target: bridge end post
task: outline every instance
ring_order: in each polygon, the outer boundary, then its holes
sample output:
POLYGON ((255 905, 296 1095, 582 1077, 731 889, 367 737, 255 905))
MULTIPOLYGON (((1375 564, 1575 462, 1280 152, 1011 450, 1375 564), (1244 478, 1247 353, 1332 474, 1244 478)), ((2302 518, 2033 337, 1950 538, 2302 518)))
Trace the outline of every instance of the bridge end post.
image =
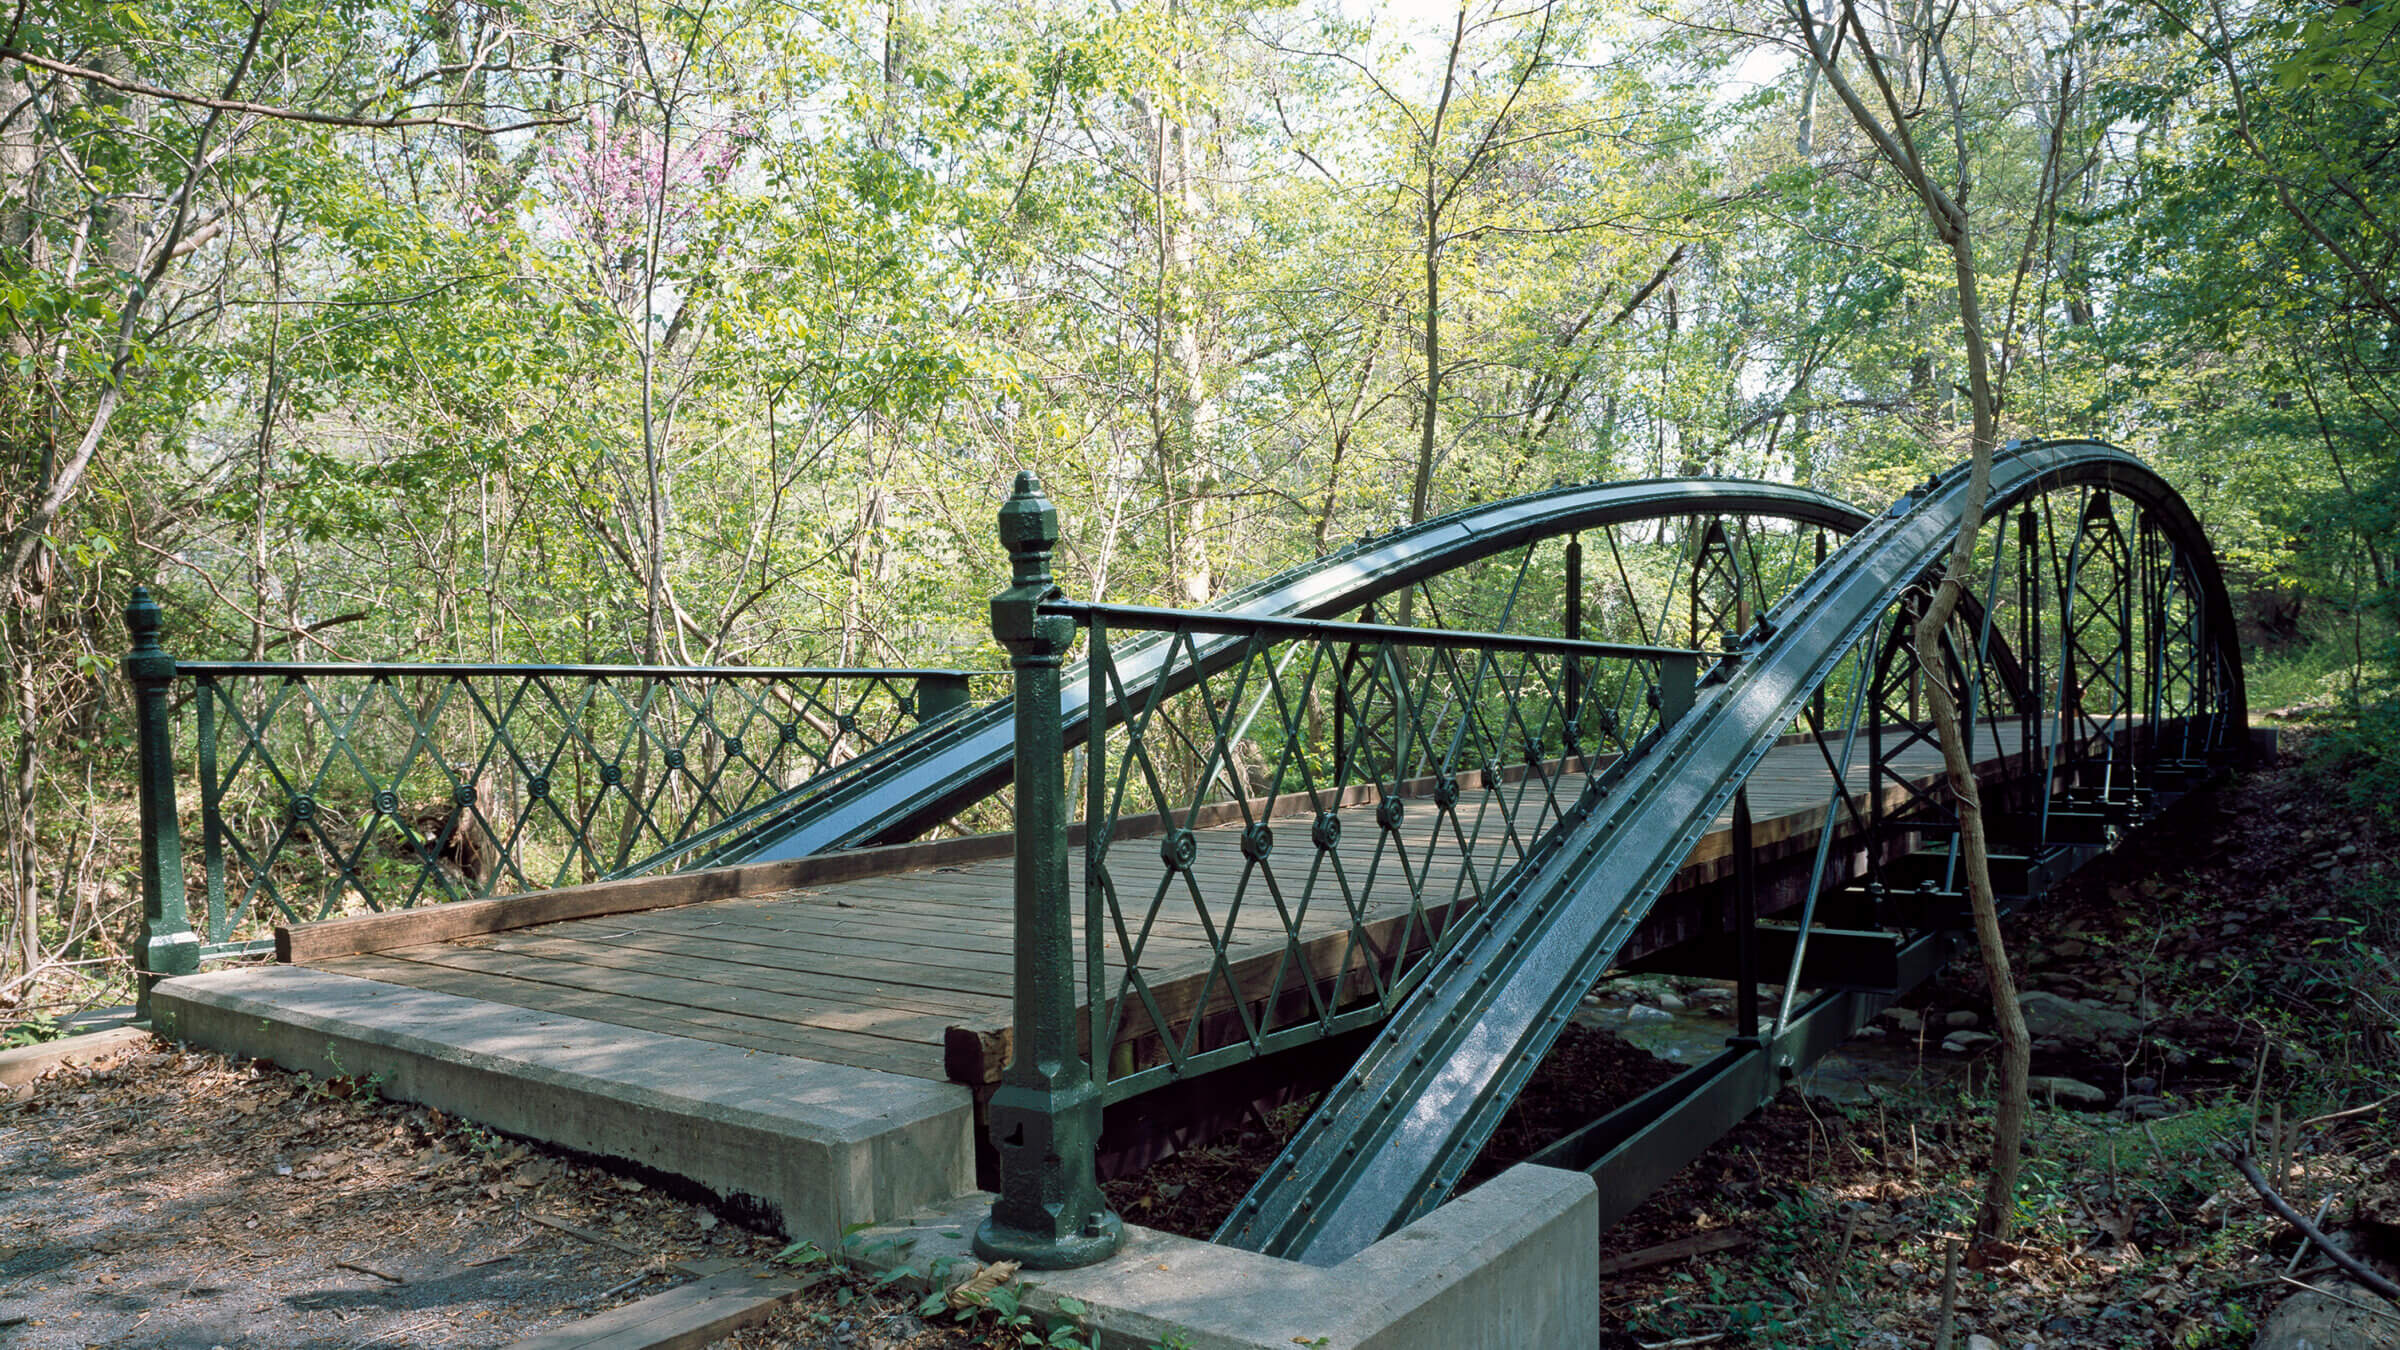
POLYGON ((1659 723, 1661 727, 1672 726, 1690 712, 1695 700, 1699 673, 1699 654, 1695 652, 1679 652, 1662 656, 1659 668, 1659 723))
POLYGON ((971 701, 968 676, 962 674, 928 674, 917 677, 914 701, 919 724, 931 722, 967 706, 971 701))
POLYGON ((1039 613, 1040 604, 1059 595, 1049 564, 1059 535, 1058 517, 1034 474, 1025 472, 999 513, 999 532, 1012 560, 1012 584, 990 602, 994 634, 1010 654, 1015 687, 1014 1029, 1011 1059, 987 1111, 1000 1174, 1000 1194, 974 1236, 974 1249, 984 1260, 1014 1260, 1035 1271, 1093 1264, 1113 1254, 1122 1241, 1123 1222, 1108 1209, 1095 1173, 1102 1104, 1079 1040, 1075 985, 1076 957, 1070 905, 1060 668, 1075 638, 1073 619, 1039 613))
POLYGON ((123 664, 134 697, 139 778, 140 856, 143 909, 142 933, 136 948, 138 1018, 148 1018, 151 987, 161 978, 195 973, 199 967, 199 939, 190 927, 185 891, 179 818, 176 799, 169 689, 176 675, 176 660, 161 647, 164 612, 144 587, 135 587, 124 615, 133 644, 123 664))

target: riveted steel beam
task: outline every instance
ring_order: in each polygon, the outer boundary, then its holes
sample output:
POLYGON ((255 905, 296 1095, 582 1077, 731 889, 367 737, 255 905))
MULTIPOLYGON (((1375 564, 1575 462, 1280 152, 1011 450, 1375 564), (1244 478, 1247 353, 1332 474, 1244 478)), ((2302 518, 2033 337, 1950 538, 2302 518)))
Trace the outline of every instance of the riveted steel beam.
MULTIPOLYGON (((1893 992, 1847 988, 1823 993, 1798 1008, 1781 1035, 1764 1044, 1737 1045, 1526 1158, 1529 1163, 1588 1171, 1598 1183, 1602 1227, 1624 1217, 1723 1134, 1768 1102, 1800 1073, 1832 1051, 1891 1002, 1893 992)), ((1910 989, 1937 969, 1959 945, 1955 934, 1922 934, 1894 950, 1894 990, 1910 989)))
MULTIPOLYGON (((1967 475, 1963 466, 1912 491, 1815 571, 1770 614, 1759 637, 1702 683, 1692 711, 1618 766, 1614 787, 1538 861, 1515 874, 1427 980, 1399 1007, 1353 1072, 1332 1090, 1218 1235, 1221 1241, 1321 1264, 1340 1260, 1442 1202, 1573 1012, 1754 765, 1836 669, 1887 622, 1891 607, 1939 563, 1953 538, 1967 475)), ((2193 568, 2215 633, 2231 631, 2223 583, 2198 522, 2173 490, 2131 455, 2093 442, 2021 442, 2007 448, 1994 467, 1989 512, 1992 519, 2054 493, 2114 494, 2153 519, 2193 568)), ((2242 721, 2238 657, 2218 656, 2217 713, 2236 726, 2242 721)), ((2052 734, 2048 751, 2082 753, 2091 737, 2052 734)))

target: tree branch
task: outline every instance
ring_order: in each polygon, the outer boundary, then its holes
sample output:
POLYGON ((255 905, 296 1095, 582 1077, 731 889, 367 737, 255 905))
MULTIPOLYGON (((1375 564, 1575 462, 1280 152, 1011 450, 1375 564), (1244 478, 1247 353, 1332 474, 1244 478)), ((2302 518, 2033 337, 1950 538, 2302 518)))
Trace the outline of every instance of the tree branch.
POLYGON ((2400 1305, 2400 1286, 2369 1267, 2336 1243, 2318 1227, 2295 1209, 2274 1190, 2246 1150, 2227 1149, 2229 1160, 2258 1193, 2269 1208, 2312 1243, 2324 1251, 2333 1262, 2359 1283, 2386 1299, 2400 1305))
MULTIPOLYGON (((0 46, 0 59, 98 84, 116 91, 203 107, 219 113, 234 112, 287 121, 362 129, 396 129, 418 127, 442 127, 480 135, 491 136, 536 127, 572 123, 572 117, 545 117, 494 127, 439 116, 367 118, 186 93, 116 76, 100 70, 59 61, 14 48, 0 46)), ((238 86, 239 74, 228 89, 238 86)))

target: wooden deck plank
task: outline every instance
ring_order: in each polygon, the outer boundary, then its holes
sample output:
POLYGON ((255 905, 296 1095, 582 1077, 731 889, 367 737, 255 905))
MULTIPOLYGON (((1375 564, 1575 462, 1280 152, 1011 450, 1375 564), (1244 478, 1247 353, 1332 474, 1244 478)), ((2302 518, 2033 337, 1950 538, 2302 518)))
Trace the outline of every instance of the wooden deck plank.
POLYGON ((791 1024, 689 1008, 620 995, 596 995, 566 987, 398 960, 383 954, 359 954, 326 960, 321 967, 338 973, 603 1022, 769 1052, 929 1078, 943 1077, 940 1053, 905 1043, 885 1041, 855 1053, 842 1044, 805 1035, 806 1029, 791 1024))
MULTIPOLYGON (((1007 998, 1014 986, 1010 971, 976 971, 953 967, 934 967, 918 961, 897 961, 849 952, 832 953, 821 947, 794 943, 787 946, 796 968, 816 970, 831 965, 846 973, 898 987, 925 987, 970 998, 1007 998)), ((604 937, 587 939, 599 945, 616 940, 604 937)), ((632 938, 621 940, 630 945, 632 938)))
MULTIPOLYGON (((1006 939, 1013 931, 1013 903, 999 899, 963 904, 949 899, 912 896, 904 893, 870 896, 846 892, 838 898, 801 898, 749 909, 744 920, 760 926, 825 931, 826 913, 842 916, 835 923, 854 926, 859 935, 880 933, 904 941, 903 932, 956 936, 989 933, 1006 939)), ((1180 886, 1170 887, 1161 901, 1159 921, 1181 930, 1188 940, 1203 941, 1206 930, 1189 892, 1180 886)), ((1135 885, 1118 887, 1120 904, 1133 914, 1146 911, 1156 889, 1154 876, 1131 878, 1135 885)), ((1244 909, 1272 908, 1274 903, 1265 879, 1253 879, 1240 893, 1244 909)), ((1227 887, 1204 893, 1209 902, 1209 922, 1220 924, 1236 892, 1227 887)), ((1279 882, 1287 904, 1296 904, 1305 878, 1285 877, 1279 882)), ((1329 875, 1317 881, 1319 905, 1338 896, 1337 882, 1329 875)), ((1406 897, 1387 889, 1373 904, 1406 904, 1406 897)), ((1079 873, 1070 877, 1070 893, 1080 894, 1083 884, 1079 873)), ((1080 905, 1074 918, 1080 924, 1080 905)))
POLYGON ((391 960, 441 967, 606 996, 619 996, 690 1010, 733 1015, 810 1029, 810 1040, 820 1039, 865 1053, 886 1048, 873 1042, 907 1045, 937 1041, 947 1024, 943 1017, 892 1010, 873 1010, 761 991, 731 989, 706 981, 665 974, 630 973, 547 957, 501 956, 453 944, 433 944, 386 954, 391 960))
MULTIPOLYGON (((763 910, 740 916, 671 919, 661 916, 659 926, 685 932, 725 929, 736 940, 794 948, 855 952, 902 960, 917 959, 930 965, 1006 971, 1014 970, 1007 955, 1012 931, 1003 918, 977 924, 923 925, 881 933, 825 931, 827 926, 795 907, 790 911, 763 910), (977 938, 995 946, 961 946, 977 938), (969 930, 974 926, 989 929, 981 934, 969 930)), ((1196 925, 1183 925, 1161 937, 1163 947, 1207 947, 1196 925)))
POLYGON ((1014 970, 1008 951, 951 943, 946 945, 931 941, 896 942, 885 938, 837 938, 799 926, 796 918, 782 924, 661 914, 654 919, 646 915, 643 927, 686 933, 706 933, 713 929, 727 929, 720 936, 760 945, 860 956, 937 968, 1006 975, 1014 970))
POLYGON ((662 959, 680 962, 671 972, 737 989, 755 989, 859 1006, 888 1007, 939 1016, 986 1008, 990 997, 961 994, 938 987, 859 979, 840 970, 841 961, 812 960, 805 963, 749 959, 756 954, 776 950, 685 940, 663 933, 631 933, 618 943, 602 943, 583 936, 502 935, 481 950, 498 954, 546 957, 635 972, 663 969, 662 959))

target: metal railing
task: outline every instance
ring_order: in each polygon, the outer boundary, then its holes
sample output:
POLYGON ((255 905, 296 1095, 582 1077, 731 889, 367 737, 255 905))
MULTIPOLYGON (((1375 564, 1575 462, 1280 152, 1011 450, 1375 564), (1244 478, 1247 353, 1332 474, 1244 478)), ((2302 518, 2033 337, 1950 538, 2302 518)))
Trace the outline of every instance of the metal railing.
POLYGON ((135 644, 126 666, 136 694, 144 810, 142 845, 148 925, 141 966, 150 975, 179 973, 205 959, 266 949, 271 925, 526 891, 660 870, 681 863, 695 834, 878 744, 969 706, 969 674, 953 670, 448 663, 178 662, 159 645, 163 615, 140 589, 126 613, 135 644), (200 865, 184 868, 187 839, 200 865))
POLYGON ((1106 725, 1095 725, 1084 776, 1083 956, 1092 1066, 1104 1101, 1120 1100, 1169 1082, 1378 1022, 1503 877, 1538 853, 1554 829, 1596 797, 1605 766, 1690 703, 1700 652, 1507 634, 1054 602, 1038 612, 1067 618, 1085 633, 1091 707, 1117 710, 1106 725), (1119 683, 1111 646, 1126 632, 1166 635, 1166 665, 1145 693, 1119 683), (1201 635, 1236 637, 1239 655, 1210 674, 1200 664, 1201 635), (1182 978, 1171 991, 1151 978, 1161 964, 1182 978), (1195 991, 1187 975, 1195 959, 1206 967, 1195 991))
POLYGON ((1447 949, 1446 940, 1506 874, 1540 856, 1559 826, 1587 813, 1603 791, 1608 764, 1690 708, 1703 652, 1549 637, 1068 602, 1051 581, 1058 517, 1028 473, 999 513, 1014 583, 992 602, 994 632, 1011 655, 1015 688, 1015 1008, 1012 1059, 988 1106, 1002 1185, 977 1249, 1039 1269, 1085 1264, 1112 1251, 1122 1230, 1097 1191, 1093 1152, 1104 1103, 1380 1020, 1447 949), (1082 759, 1069 760, 1060 679, 1081 630, 1093 720, 1082 759), (1072 857, 1070 778, 1082 807, 1082 857, 1072 857), (1115 655, 1138 644, 1144 679, 1122 678, 1115 655))

